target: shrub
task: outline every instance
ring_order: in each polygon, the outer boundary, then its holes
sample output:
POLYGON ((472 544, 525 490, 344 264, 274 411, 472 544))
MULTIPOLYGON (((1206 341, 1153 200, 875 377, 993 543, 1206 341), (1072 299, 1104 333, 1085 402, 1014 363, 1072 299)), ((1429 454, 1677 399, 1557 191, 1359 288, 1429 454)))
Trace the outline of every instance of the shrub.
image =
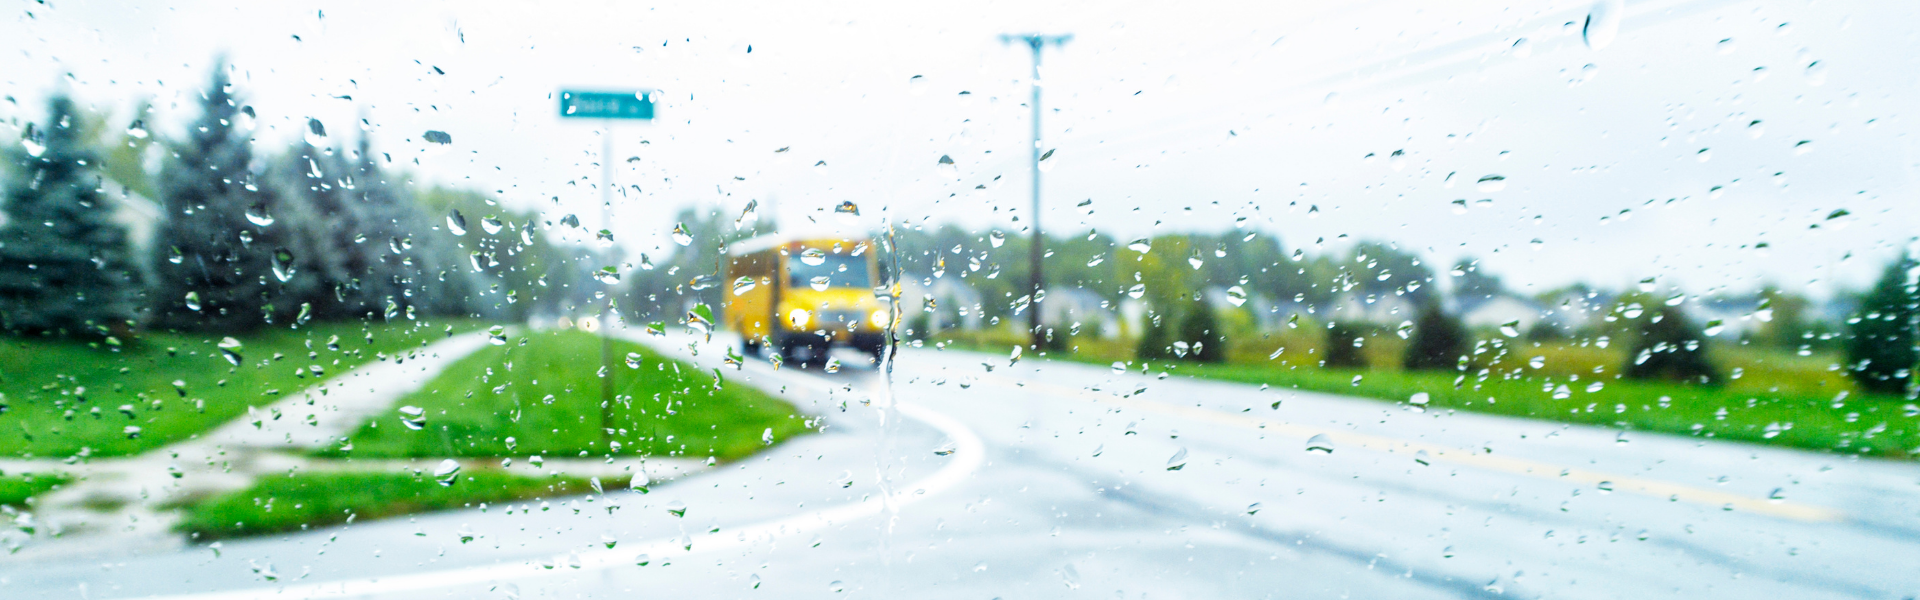
POLYGON ((1626 378, 1643 380, 1660 379, 1718 384, 1723 380, 1716 367, 1708 357, 1702 330, 1688 319, 1678 307, 1661 306, 1653 316, 1640 324, 1634 345, 1630 348, 1628 361, 1623 370, 1626 378))
POLYGON ((1226 339, 1211 307, 1205 300, 1196 300, 1189 305, 1180 327, 1180 341, 1185 341, 1191 349, 1185 358, 1198 362, 1215 363, 1224 362, 1227 348, 1226 339))
POLYGON ((1461 358, 1471 353, 1471 339, 1465 327, 1458 318, 1445 312, 1437 302, 1429 301, 1422 306, 1409 344, 1403 358, 1403 367, 1408 370, 1453 370, 1459 367, 1461 358))
POLYGON ((1368 364, 1360 346, 1356 344, 1360 336, 1358 329, 1346 323, 1333 323, 1328 326, 1324 360, 1324 367, 1345 368, 1366 368, 1368 364))

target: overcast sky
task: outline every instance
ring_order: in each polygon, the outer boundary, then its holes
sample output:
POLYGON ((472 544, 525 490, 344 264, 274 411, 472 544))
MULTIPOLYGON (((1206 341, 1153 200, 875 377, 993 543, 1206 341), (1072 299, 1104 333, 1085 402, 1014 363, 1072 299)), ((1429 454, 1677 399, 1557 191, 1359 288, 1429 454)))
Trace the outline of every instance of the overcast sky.
POLYGON ((135 98, 153 97, 162 134, 184 126, 217 52, 232 58, 239 90, 259 112, 258 141, 270 153, 298 140, 309 117, 325 123, 334 144, 351 144, 363 115, 376 146, 423 180, 498 192, 505 203, 597 223, 599 131, 595 123, 560 120, 552 94, 561 88, 661 90, 659 120, 615 127, 616 239, 634 250, 656 251, 679 208, 699 204, 736 214, 750 199, 790 223, 854 200, 867 216, 1018 230, 1027 215, 1028 50, 999 42, 1000 32, 1073 33, 1070 44, 1046 50, 1044 148, 1056 151, 1044 179, 1049 229, 1098 230, 1129 238, 1182 230, 1223 230, 1240 218, 1294 246, 1341 248, 1356 239, 1390 239, 1444 264, 1469 254, 1525 291, 1582 281, 1618 287, 1652 276, 1695 292, 1751 289, 1766 280, 1824 295, 1833 283, 1861 287, 1920 230, 1911 111, 1920 74, 1915 2, 1644 1, 1618 6, 1617 35, 1582 40, 1593 2, 1057 2, 609 3, 455 2, 156 4, 16 2, 0 33, 12 46, 0 59, 0 120, 40 119, 46 93, 65 85, 86 102, 124 115, 135 98), (442 149, 421 141, 425 130, 447 131, 454 143, 442 149))

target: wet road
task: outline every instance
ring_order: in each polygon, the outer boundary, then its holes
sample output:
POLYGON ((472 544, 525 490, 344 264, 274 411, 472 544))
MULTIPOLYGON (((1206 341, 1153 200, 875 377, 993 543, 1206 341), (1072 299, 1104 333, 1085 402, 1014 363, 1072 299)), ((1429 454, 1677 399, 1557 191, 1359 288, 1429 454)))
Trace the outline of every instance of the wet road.
MULTIPOLYGON (((1703 597, 1903 598, 1920 592, 1920 466, 1488 416, 1416 411, 1405 405, 1114 371, 1103 367, 910 348, 897 362, 891 399, 877 372, 848 366, 836 374, 751 365, 728 381, 763 386, 826 420, 824 433, 784 443, 759 456, 652 489, 435 514, 186 550, 0 563, 0 596, 11 598, 113 598, 179 595, 198 598, 751 597, 878 598, 1220 597, 1249 598, 1703 597), (666 510, 684 503, 684 518, 666 510)), ((717 366, 718 346, 707 346, 692 360, 717 366)))

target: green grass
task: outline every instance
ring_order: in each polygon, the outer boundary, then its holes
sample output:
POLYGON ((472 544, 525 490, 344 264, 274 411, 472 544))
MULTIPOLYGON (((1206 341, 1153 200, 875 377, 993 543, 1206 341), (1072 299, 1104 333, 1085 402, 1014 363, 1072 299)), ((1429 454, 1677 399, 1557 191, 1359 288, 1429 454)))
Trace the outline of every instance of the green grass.
POLYGON ((385 355, 401 354, 450 334, 477 326, 471 322, 439 323, 404 321, 390 324, 381 322, 316 324, 296 330, 276 328, 241 337, 240 364, 231 364, 218 346, 224 336, 150 332, 123 346, 65 340, 0 337, 0 401, 8 410, 0 411, 0 456, 114 456, 134 454, 192 436, 245 413, 247 407, 265 404, 385 355), (140 427, 137 435, 129 435, 128 426, 140 427))
POLYGON ((641 345, 622 341, 614 342, 616 399, 608 414, 612 435, 603 435, 599 369, 600 339, 580 331, 564 330, 536 333, 502 346, 490 346, 459 361, 395 406, 416 406, 425 410, 425 428, 416 431, 405 427, 397 411, 365 422, 349 439, 352 449, 332 449, 327 454, 357 457, 474 457, 517 456, 635 455, 740 458, 765 447, 762 434, 770 428, 777 441, 806 431, 804 419, 793 407, 754 388, 725 378, 736 373, 723 370, 723 384, 716 389, 714 374, 662 356, 641 345), (641 355, 638 369, 624 365, 629 352, 641 355), (607 442, 620 443, 616 452, 607 442))
POLYGON ((57 488, 70 480, 67 476, 59 474, 30 474, 0 476, 0 506, 10 506, 20 510, 26 508, 28 500, 37 495, 57 488))
MULTIPOLYGON (((247 489, 217 496, 183 507, 183 518, 174 528, 202 540, 291 531, 355 521, 525 499, 585 493, 591 490, 589 480, 570 477, 525 477, 488 469, 462 473, 453 486, 442 486, 430 476, 399 473, 303 473, 293 476, 272 476, 259 480, 247 489)), ((625 481, 604 483, 610 488, 625 485, 625 481)))
MULTIPOLYGON (((1375 369, 1328 369, 1317 366, 1322 341, 1316 333, 1293 330, 1241 338, 1233 343, 1228 364, 1156 363, 1151 367, 1178 375, 1346 395, 1403 403, 1419 391, 1429 394, 1428 410, 1460 410, 1862 455, 1906 459, 1920 458, 1920 420, 1909 400, 1896 396, 1862 394, 1835 366, 1841 359, 1832 355, 1799 356, 1788 351, 1723 344, 1712 345, 1709 352, 1723 369, 1739 376, 1722 386, 1620 379, 1616 375, 1627 358, 1623 342, 1602 348, 1592 343, 1503 340, 1504 352, 1497 348, 1479 356, 1456 388, 1459 372, 1407 372, 1398 368, 1398 357, 1406 342, 1392 335, 1369 337, 1363 351, 1375 369), (1552 398, 1564 384, 1568 398, 1552 398), (1541 368, 1530 365, 1534 356, 1543 359, 1541 368), (1596 381, 1602 388, 1587 391, 1596 381)), ((1049 358, 1099 364, 1127 361, 1135 370, 1131 341, 1074 338, 1068 352, 1050 353, 1049 358)), ((953 337, 950 346, 998 352, 999 347, 979 345, 974 339, 953 337)))

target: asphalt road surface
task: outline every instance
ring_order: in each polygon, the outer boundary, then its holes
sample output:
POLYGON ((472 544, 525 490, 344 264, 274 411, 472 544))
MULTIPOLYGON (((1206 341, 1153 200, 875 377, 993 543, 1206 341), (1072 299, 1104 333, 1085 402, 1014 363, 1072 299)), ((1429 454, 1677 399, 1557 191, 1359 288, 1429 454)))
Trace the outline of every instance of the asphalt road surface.
MULTIPOLYGON (((823 433, 783 443, 753 458, 637 493, 618 492, 362 523, 341 528, 168 551, 100 550, 93 556, 0 562, 0 597, 13 598, 733 598, 760 597, 879 598, 1908 598, 1920 593, 1920 465, 1470 414, 1418 411, 1407 405, 1110 370, 1103 367, 964 352, 906 349, 895 364, 890 391, 874 368, 722 370, 730 385, 761 385, 825 420, 823 433)), ((718 367, 719 339, 692 360, 718 367)), ((656 341, 685 357, 686 339, 656 341)))

